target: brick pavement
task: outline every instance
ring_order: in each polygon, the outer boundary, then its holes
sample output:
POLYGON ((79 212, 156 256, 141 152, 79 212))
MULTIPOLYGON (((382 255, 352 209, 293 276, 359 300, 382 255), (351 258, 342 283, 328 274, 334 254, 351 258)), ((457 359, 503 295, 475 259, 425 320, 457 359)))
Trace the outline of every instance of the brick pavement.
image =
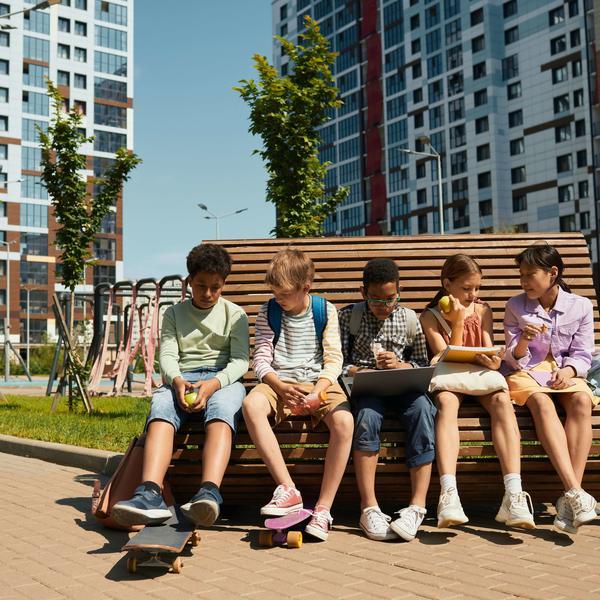
POLYGON ((247 511, 233 514, 218 527, 202 533, 202 543, 186 558, 183 573, 178 575, 149 569, 134 575, 127 574, 124 557, 119 551, 128 534, 104 531, 86 518, 93 475, 82 470, 0 453, 0 598, 77 599, 85 600, 155 598, 169 600, 196 598, 222 600, 233 598, 296 598, 306 600, 329 598, 427 598, 434 599, 471 598, 492 599, 526 598, 547 600, 600 598, 600 520, 584 528, 573 538, 552 532, 550 514, 538 515, 539 530, 529 533, 495 527, 492 507, 469 511, 473 522, 461 530, 437 530, 429 519, 414 543, 378 543, 363 538, 354 525, 352 515, 336 519, 336 528, 327 543, 306 543, 299 551, 282 548, 263 549, 256 547, 258 519, 247 511))

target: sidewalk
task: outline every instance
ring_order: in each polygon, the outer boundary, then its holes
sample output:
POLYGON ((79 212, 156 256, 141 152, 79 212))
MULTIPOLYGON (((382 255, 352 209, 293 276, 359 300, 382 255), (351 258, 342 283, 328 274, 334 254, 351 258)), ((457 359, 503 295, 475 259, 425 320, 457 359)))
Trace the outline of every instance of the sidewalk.
POLYGON ((463 529, 438 530, 430 518, 413 543, 376 543, 361 536, 355 525, 356 515, 336 515, 335 529, 327 543, 308 542, 299 550, 281 548, 263 549, 256 546, 259 520, 254 510, 232 513, 215 528, 202 533, 202 542, 184 561, 183 574, 176 575, 160 570, 146 570, 131 576, 126 570, 124 555, 118 552, 128 534, 101 529, 86 517, 94 474, 76 468, 0 453, 0 598, 57 598, 114 599, 163 598, 169 600, 196 598, 222 600, 237 598, 278 599, 291 597, 304 599, 339 598, 427 598, 436 599, 469 598, 494 599, 525 598, 549 600, 600 598, 600 520, 584 528, 573 538, 552 532, 550 515, 538 515, 539 530, 530 533, 507 530, 493 523, 493 507, 485 506, 485 515, 469 510, 473 522, 463 529))

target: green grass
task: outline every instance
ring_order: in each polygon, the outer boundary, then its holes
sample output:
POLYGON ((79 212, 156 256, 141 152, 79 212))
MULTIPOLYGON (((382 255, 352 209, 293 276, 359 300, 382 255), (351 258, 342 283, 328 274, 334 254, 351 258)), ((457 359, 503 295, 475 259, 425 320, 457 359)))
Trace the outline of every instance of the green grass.
POLYGON ((76 445, 91 448, 115 451, 124 451, 132 437, 142 432, 149 405, 149 399, 128 397, 93 398, 95 412, 88 416, 81 408, 72 413, 68 412, 66 399, 61 400, 55 413, 50 412, 52 397, 15 396, 9 395, 0 401, 0 433, 25 438, 76 445))

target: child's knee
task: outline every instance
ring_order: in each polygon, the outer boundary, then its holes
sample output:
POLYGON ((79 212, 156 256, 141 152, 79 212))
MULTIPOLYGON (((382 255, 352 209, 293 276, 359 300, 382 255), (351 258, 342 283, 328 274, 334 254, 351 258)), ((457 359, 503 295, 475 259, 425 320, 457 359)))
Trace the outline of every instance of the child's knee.
POLYGON ((243 401, 242 406, 243 415, 245 420, 251 420, 262 417, 268 417, 270 410, 270 406, 266 397, 260 393, 251 392, 243 401))
POLYGON ((353 450, 373 452, 371 451, 378 451, 380 447, 380 434, 383 417, 380 413, 370 408, 362 408, 356 416, 353 439, 353 450))
POLYGON ((330 435, 340 438, 351 439, 354 431, 354 420, 352 414, 349 410, 339 409, 338 410, 334 410, 330 413, 330 417, 326 423, 330 431, 330 435))

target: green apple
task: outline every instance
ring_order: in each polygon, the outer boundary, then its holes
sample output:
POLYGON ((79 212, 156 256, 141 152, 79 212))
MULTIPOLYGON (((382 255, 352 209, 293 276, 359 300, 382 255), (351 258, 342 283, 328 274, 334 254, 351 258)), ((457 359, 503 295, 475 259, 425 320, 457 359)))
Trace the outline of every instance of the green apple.
POLYGON ((193 391, 193 392, 186 393, 184 397, 184 401, 190 406, 194 404, 196 400, 197 396, 197 392, 193 391))
POLYGON ((439 307, 442 312, 449 312, 451 308, 450 299, 448 296, 444 296, 439 300, 438 305, 439 307))

